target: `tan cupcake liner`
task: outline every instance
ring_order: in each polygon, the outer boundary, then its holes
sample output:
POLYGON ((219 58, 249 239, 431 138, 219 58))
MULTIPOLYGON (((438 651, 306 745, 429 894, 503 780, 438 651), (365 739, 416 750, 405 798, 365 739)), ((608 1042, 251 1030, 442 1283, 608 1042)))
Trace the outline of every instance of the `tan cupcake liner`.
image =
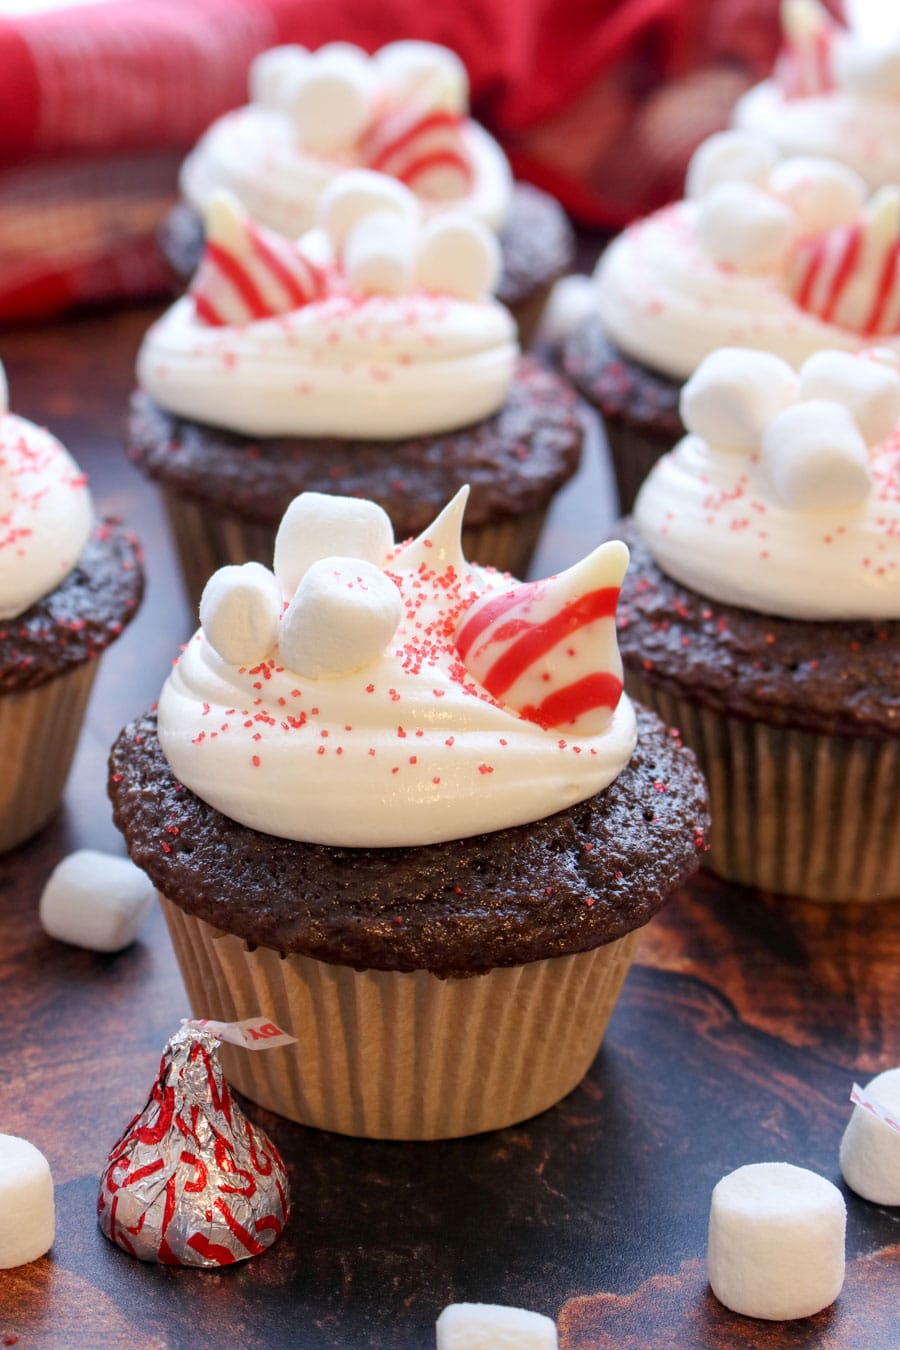
POLYGON ((258 1104, 304 1124, 355 1136, 411 1140, 450 1138, 508 1126, 551 1107, 577 1085, 595 1057, 639 939, 640 930, 588 953, 550 959, 469 978, 441 980, 427 972, 362 972, 300 956, 283 957, 266 947, 249 950, 244 942, 189 916, 160 896, 194 1015, 230 1021, 264 1015, 297 1038, 297 1045, 255 1053, 223 1045, 222 1058, 227 1080, 258 1104))
POLYGON ((760 889, 818 901, 875 901, 900 897, 900 743, 809 733, 731 718, 697 707, 629 672, 625 683, 631 695, 655 709, 667 724, 679 728, 684 742, 695 751, 709 783, 712 815, 711 848, 704 865, 725 878, 760 889))
MULTIPOLYGON (((163 487, 163 497, 178 552, 189 601, 196 612, 206 580, 221 566, 256 561, 272 567, 276 527, 241 520, 238 516, 221 513, 163 487)), ((547 513, 545 508, 517 518, 462 530, 463 552, 469 561, 490 565, 519 577, 525 576, 547 513)))
POLYGON ((637 493, 656 462, 673 447, 678 437, 654 435, 649 429, 638 428, 612 417, 604 418, 604 426, 619 499, 620 514, 624 516, 631 513, 637 493))
POLYGON ((75 750, 98 663, 91 660, 30 690, 5 694, 0 699, 0 745, 3 755, 3 773, 0 777, 0 852, 5 852, 24 842, 46 824, 59 805, 75 750))

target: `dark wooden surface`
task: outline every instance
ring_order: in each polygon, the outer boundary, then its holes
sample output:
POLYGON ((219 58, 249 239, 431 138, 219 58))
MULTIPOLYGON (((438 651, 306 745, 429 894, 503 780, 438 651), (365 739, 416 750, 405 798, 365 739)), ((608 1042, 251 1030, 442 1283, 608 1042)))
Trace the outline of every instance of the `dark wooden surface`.
MULTIPOLYGON (((900 1215, 848 1195, 848 1267, 845 1289, 835 1308, 801 1323, 771 1324, 730 1316, 705 1286, 705 1238, 710 1190, 721 1175, 746 1162, 787 1159, 840 1182, 837 1159, 851 1082, 900 1063, 900 905, 823 908, 757 896, 703 877, 674 899, 648 929, 600 1055, 585 1083, 560 1106, 515 1129, 450 1143, 408 1145, 352 1140, 308 1130, 248 1107, 279 1144, 290 1170, 295 1205, 287 1233, 263 1258, 217 1274, 141 1265, 107 1243, 94 1223, 97 1182, 109 1146, 146 1097, 163 1044, 189 1009, 159 913, 120 956, 95 956, 51 941, 39 929, 36 906, 43 882, 59 858, 78 845, 121 851, 105 797, 105 751, 123 721, 155 699, 177 646, 191 627, 157 497, 122 455, 121 426, 135 351, 150 310, 7 333, 1 343, 15 411, 51 425, 90 474, 99 509, 124 515, 145 541, 148 593, 141 615, 104 660, 62 813, 32 844, 0 860, 0 1131, 23 1134, 46 1153, 56 1181, 58 1231, 51 1255, 0 1277, 0 1343, 43 1348, 300 1347, 304 1350, 427 1350, 438 1311, 451 1300, 475 1300, 528 1306, 558 1317, 562 1349, 736 1347, 895 1350, 900 1346, 900 1215)), ((564 566, 590 548, 612 517, 608 478, 595 443, 580 477, 559 499, 536 563, 536 573, 564 566)))

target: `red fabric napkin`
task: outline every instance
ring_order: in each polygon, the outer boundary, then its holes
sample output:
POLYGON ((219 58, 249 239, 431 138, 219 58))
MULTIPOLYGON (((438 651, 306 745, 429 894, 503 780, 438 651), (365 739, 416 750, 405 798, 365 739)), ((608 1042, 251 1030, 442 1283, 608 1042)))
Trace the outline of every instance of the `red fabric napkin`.
POLYGON ((214 117, 246 100, 246 69, 255 53, 282 42, 299 42, 312 48, 335 39, 351 40, 369 50, 404 36, 441 42, 460 53, 469 70, 474 114, 500 138, 518 173, 555 193, 580 221, 613 228, 676 194, 689 149, 724 120, 739 90, 770 67, 777 45, 777 0, 507 0, 455 0, 454 5, 431 5, 415 0, 116 0, 0 19, 0 318, 50 312, 72 302, 152 292, 163 278, 148 249, 152 226, 174 198, 176 163, 214 117))

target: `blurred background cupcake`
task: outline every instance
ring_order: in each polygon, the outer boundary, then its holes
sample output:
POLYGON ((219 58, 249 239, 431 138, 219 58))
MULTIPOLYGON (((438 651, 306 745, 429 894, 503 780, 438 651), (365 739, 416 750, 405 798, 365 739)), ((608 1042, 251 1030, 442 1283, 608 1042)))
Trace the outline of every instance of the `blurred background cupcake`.
POLYGON ((464 482, 472 484, 465 548, 479 562, 524 575, 553 493, 577 470, 583 430, 574 393, 558 375, 518 355, 515 324, 491 293, 498 265, 498 245, 489 230, 469 217, 446 212, 423 222, 415 195, 393 179, 366 171, 352 171, 332 182, 319 201, 320 226, 296 245, 250 221, 232 197, 214 197, 207 214, 207 249, 189 292, 149 330, 138 359, 139 392, 133 402, 129 431, 130 456, 162 487, 193 603, 210 573, 223 563, 270 558, 278 522, 293 497, 305 490, 371 498, 387 510, 399 538, 417 534, 464 482))
POLYGON ((805 361, 799 373, 771 354, 730 348, 706 358, 684 388, 680 411, 691 433, 656 465, 639 494, 628 536, 634 559, 623 589, 619 635, 628 689, 676 727, 694 749, 709 779, 714 825, 708 863, 715 872, 747 885, 817 900, 873 900, 900 897, 900 378, 892 353, 821 352, 805 361))
POLYGON ((26 841, 48 821, 59 804, 78 738, 100 655, 132 619, 142 597, 143 581, 138 547, 133 535, 113 520, 96 522, 86 479, 61 443, 47 431, 8 411, 5 374, 0 366, 0 740, 4 769, 0 782, 0 853, 26 841))

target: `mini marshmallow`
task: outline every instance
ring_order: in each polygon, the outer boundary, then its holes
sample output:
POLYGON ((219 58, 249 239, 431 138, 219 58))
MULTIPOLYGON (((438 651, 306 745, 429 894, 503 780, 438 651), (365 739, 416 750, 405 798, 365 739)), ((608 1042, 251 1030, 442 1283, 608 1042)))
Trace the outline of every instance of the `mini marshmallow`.
POLYGON ((764 428, 777 414, 797 401, 797 375, 786 362, 770 353, 738 348, 721 348, 704 359, 682 389, 680 404, 681 417, 688 430, 702 438, 714 449, 747 453, 759 451, 764 428))
POLYGON ((262 52, 252 60, 249 70, 249 90, 251 101, 274 110, 280 110, 286 107, 293 86, 310 61, 310 54, 305 48, 297 44, 285 44, 262 52))
POLYGON ((768 1320, 786 1320, 811 1316, 830 1305, 838 1296, 844 1283, 846 1207, 840 1192, 831 1182, 811 1171, 783 1162, 745 1165, 721 1179, 712 1192, 707 1260, 709 1284, 717 1299, 735 1313, 768 1320))
POLYGON ((851 224, 855 221, 868 195, 868 188, 861 176, 848 167, 831 160, 810 156, 799 156, 782 160, 773 168, 769 182, 770 190, 795 213, 804 231, 811 233, 820 233, 833 228, 851 224))
POLYGON ((400 98, 413 100, 424 108, 461 115, 468 111, 469 91, 468 78, 465 66, 455 53, 444 47, 427 42, 411 40, 401 40, 386 45, 376 52, 373 59, 383 80, 400 98))
POLYGON ((412 222, 419 220, 419 207, 414 194, 400 182, 386 175, 369 170, 352 170, 337 176, 327 185, 320 196, 317 209, 319 224, 327 233, 335 250, 340 250, 349 231, 362 218, 375 212, 393 211, 402 218, 412 222))
POLYGON ((798 220, 790 208, 752 184, 745 182, 727 182, 711 189, 699 202, 696 227, 699 244, 718 263, 746 273, 769 270, 781 264, 798 230, 798 220))
POLYGON ((496 236, 482 223, 461 213, 443 212, 426 223, 421 233, 416 269, 416 279, 425 290, 473 300, 481 299, 493 291, 500 273, 501 261, 500 247, 496 236))
POLYGON ((274 551, 274 572, 284 597, 290 599, 310 566, 318 560, 335 555, 365 560, 379 566, 383 565, 394 545, 393 527, 385 511, 372 501, 307 492, 295 498, 284 513, 276 537, 274 551))
POLYGON ((767 185, 769 175, 778 158, 776 148, 763 137, 750 132, 730 130, 711 135, 699 145, 690 160, 686 176, 685 197, 692 199, 702 198, 723 183, 742 181, 762 188, 767 185))
POLYGON ((317 560, 305 573, 281 621, 279 636, 280 662, 302 677, 316 679, 349 673, 363 667, 382 653, 395 632, 401 616, 400 588, 379 568, 360 559, 335 556, 317 560))
POLYGON ((800 510, 831 510, 856 507, 866 500, 872 487, 866 444, 849 409, 837 402, 816 399, 801 402, 777 415, 764 430, 762 444, 763 455, 778 495, 790 507, 800 510))
POLYGON ((319 49, 297 73, 290 86, 291 112, 298 141, 303 148, 314 153, 327 155, 351 146, 363 132, 369 120, 374 98, 375 82, 372 67, 364 52, 348 44, 335 43, 319 49))
POLYGON ((0 1134, 0 1270, 5 1270, 29 1263, 44 1255, 53 1244, 55 1229, 54 1190, 49 1164, 43 1154, 27 1140, 14 1135, 0 1134))
POLYGON ((505 1306, 474 1303, 451 1304, 443 1310, 436 1323, 436 1350, 558 1350, 558 1338, 555 1324, 550 1318, 534 1312, 505 1306))
POLYGON ((132 944, 154 898, 154 887, 147 875, 127 859, 88 849, 72 852, 59 863, 49 877, 40 898, 39 917, 44 931, 54 939, 98 952, 117 952, 132 944))
POLYGON ((281 589, 273 573, 257 562, 249 562, 242 565, 227 565, 217 570, 208 580, 201 595, 199 617, 206 639, 224 661, 235 666, 254 666, 268 656, 275 644, 282 607, 281 589))
MULTIPOLYGON (((845 1181, 852 1190, 865 1199, 880 1205, 900 1206, 900 1134, 861 1106, 855 1105, 840 1145, 840 1167, 845 1181)), ((900 1067, 880 1073, 866 1085, 864 1093, 900 1120, 900 1067)))
POLYGON ((592 277, 574 274, 560 279, 553 286, 541 316, 538 334, 539 340, 556 348, 560 343, 596 312, 596 285, 592 277))
POLYGON ((826 399, 841 403, 849 409, 867 444, 874 445, 886 439, 895 432, 900 421, 900 374, 896 368, 884 363, 874 354, 855 355, 836 351, 822 351, 808 358, 800 370, 800 392, 803 399, 826 399))
POLYGON ((896 37, 890 42, 868 42, 855 35, 845 35, 842 41, 834 44, 833 59, 835 77, 840 86, 867 99, 893 100, 900 96, 900 44, 896 37))
POLYGON ((415 225, 392 210, 374 212, 363 217, 350 228, 344 241, 342 257, 344 272, 350 290, 358 294, 375 294, 398 295, 412 290, 415 249, 415 225))

